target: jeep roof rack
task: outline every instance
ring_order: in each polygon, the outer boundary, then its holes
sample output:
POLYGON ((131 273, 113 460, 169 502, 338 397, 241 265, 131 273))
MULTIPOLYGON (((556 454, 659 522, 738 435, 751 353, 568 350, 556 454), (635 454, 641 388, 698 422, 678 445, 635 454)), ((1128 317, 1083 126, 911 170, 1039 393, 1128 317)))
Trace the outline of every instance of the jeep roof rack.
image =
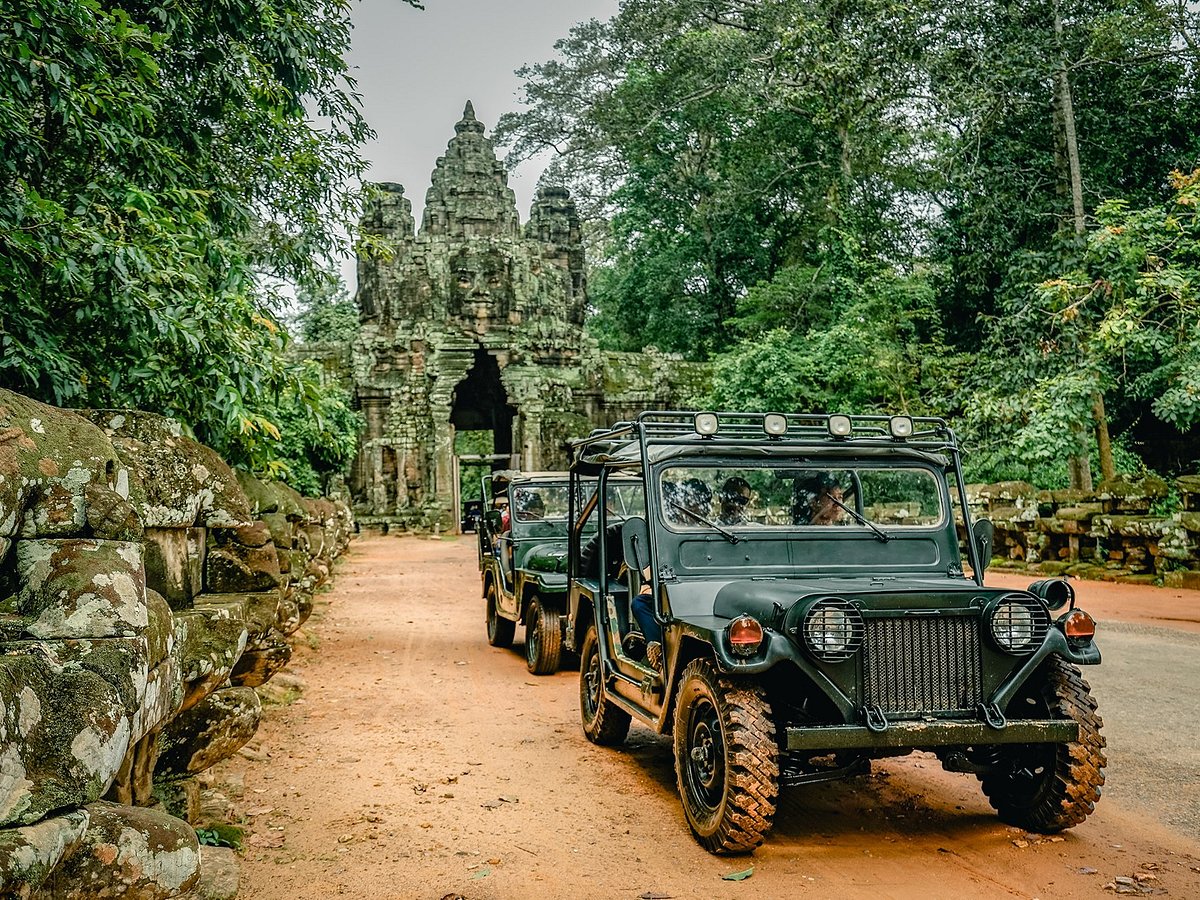
POLYGON ((661 445, 696 446, 698 440, 713 446, 731 447, 760 445, 764 442, 791 448, 848 445, 864 448, 893 448, 901 446, 933 453, 959 450, 953 432, 942 418, 877 415, 804 414, 692 411, 645 411, 630 421, 618 422, 610 428, 593 430, 587 437, 569 442, 572 462, 587 456, 597 459, 615 455, 633 443, 661 445))

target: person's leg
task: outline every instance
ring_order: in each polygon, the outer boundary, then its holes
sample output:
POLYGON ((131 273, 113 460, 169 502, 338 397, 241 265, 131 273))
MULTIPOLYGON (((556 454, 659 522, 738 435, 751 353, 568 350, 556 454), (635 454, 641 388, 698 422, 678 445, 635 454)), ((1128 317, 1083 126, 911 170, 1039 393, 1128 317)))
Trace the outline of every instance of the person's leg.
POLYGON ((638 594, 633 600, 631 606, 632 613, 640 628, 647 643, 655 642, 662 643, 662 630, 660 624, 656 621, 653 606, 653 596, 649 594, 638 594))

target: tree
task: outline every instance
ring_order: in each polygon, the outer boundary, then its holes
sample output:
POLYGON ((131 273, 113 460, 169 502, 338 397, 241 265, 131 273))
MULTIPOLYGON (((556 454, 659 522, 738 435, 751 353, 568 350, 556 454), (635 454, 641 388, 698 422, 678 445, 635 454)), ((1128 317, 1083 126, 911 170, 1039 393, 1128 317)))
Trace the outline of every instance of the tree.
POLYGON ((165 5, 134 1, 117 8, 83 0, 13 0, 0 13, 0 116, 0 165, 6 186, 0 202, 0 384, 61 405, 139 407, 164 412, 194 424, 198 436, 238 462, 269 458, 277 430, 267 413, 269 397, 294 378, 281 358, 288 339, 276 316, 280 303, 270 286, 280 280, 300 282, 342 243, 339 228, 357 213, 357 200, 347 186, 364 170, 356 149, 370 131, 362 118, 343 56, 350 42, 347 0, 235 0, 217 5, 191 0, 165 5))
POLYGON ((272 418, 280 423, 281 440, 277 458, 268 466, 268 473, 285 481, 306 496, 320 496, 329 492, 329 478, 346 472, 357 450, 359 434, 363 425, 362 416, 352 409, 349 392, 332 381, 323 377, 315 363, 307 363, 305 377, 286 388, 271 410, 272 418))
POLYGON ((308 343, 319 342, 351 343, 359 331, 359 316, 357 306, 337 272, 327 271, 300 287, 297 294, 297 311, 295 317, 295 327, 301 340, 308 343))
MULTIPOLYGON (((1182 41, 1175 40, 1169 4, 1098 0, 1048 0, 1033 4, 972 6, 947 11, 942 38, 930 58, 931 85, 941 117, 948 123, 937 158, 947 176, 937 194, 943 213, 935 233, 935 255, 952 272, 941 302, 948 316, 963 319, 979 316, 991 328, 967 329, 962 347, 981 347, 985 383, 1018 392, 1030 372, 1012 365, 1015 344, 1037 342, 1039 332, 1019 333, 1012 320, 1022 320, 1032 286, 1075 263, 1087 225, 1086 210, 1104 197, 1125 196, 1135 203, 1149 200, 1157 191, 1162 172, 1195 154, 1195 70, 1182 41)), ((1068 452, 1072 486, 1090 488, 1089 425, 1100 449, 1099 462, 1106 478, 1114 472, 1108 434, 1110 414, 1097 372, 1086 379, 1097 388, 1083 404, 1086 414, 1061 423, 1066 430, 1052 435, 1054 445, 1068 452)), ((1067 342, 1073 346, 1088 339, 1085 333, 1067 342)))

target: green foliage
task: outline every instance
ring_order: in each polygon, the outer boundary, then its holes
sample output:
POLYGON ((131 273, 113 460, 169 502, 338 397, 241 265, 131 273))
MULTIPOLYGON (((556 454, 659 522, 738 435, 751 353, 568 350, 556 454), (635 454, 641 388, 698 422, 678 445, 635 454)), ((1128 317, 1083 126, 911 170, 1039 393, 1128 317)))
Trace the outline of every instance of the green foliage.
POLYGON ((830 233, 830 241, 837 244, 823 267, 786 267, 771 281, 753 287, 739 305, 740 317, 732 321, 747 338, 715 361, 712 406, 781 411, 823 410, 850 413, 881 411, 924 413, 945 408, 944 386, 938 383, 959 361, 945 349, 936 314, 932 274, 922 270, 903 276, 890 267, 862 262, 852 238, 840 233, 830 233))
POLYGON ((240 826, 224 823, 213 823, 195 830, 200 844, 210 846, 231 848, 239 851, 244 848, 245 830, 240 826))
POLYGON ((105 5, 88 0, 14 0, 0 15, 0 165, 7 188, 0 195, 0 384, 63 406, 139 406, 193 422, 198 437, 239 463, 268 457, 278 429, 267 413, 269 397, 282 390, 304 391, 281 360, 288 341, 277 320, 278 299, 269 287, 279 279, 301 282, 342 243, 339 228, 357 213, 356 196, 345 187, 365 170, 356 148, 370 133, 358 107, 343 57, 350 41, 347 0, 284 0, 105 5))
POLYGON ((271 413, 280 425, 281 438, 271 460, 258 468, 271 476, 285 481, 305 496, 320 496, 326 493, 330 476, 345 473, 357 450, 358 436, 363 426, 362 416, 352 409, 350 394, 331 380, 322 380, 319 368, 312 362, 304 367, 297 382, 282 392, 271 413))
POLYGON ((975 469, 1056 484, 1090 447, 1095 417, 1153 453, 1155 427, 1200 428, 1200 348, 1193 331, 1190 199, 1161 209, 1163 173, 1193 164, 1200 147, 1200 14, 1168 0, 1037 0, 1021 4, 800 0, 648 0, 624 3, 611 21, 582 23, 557 45, 558 59, 524 69, 526 110, 503 118, 497 131, 515 163, 551 146, 557 152, 548 178, 569 183, 586 214, 608 226, 593 251, 591 328, 605 347, 636 350, 647 344, 715 360, 714 404, 765 409, 905 409, 951 417, 971 445, 975 469))
POLYGON ((308 343, 321 342, 349 343, 358 335, 359 317, 357 307, 338 273, 330 271, 324 273, 302 286, 298 292, 295 325, 301 340, 308 343))
POLYGON ((1040 297, 1056 325, 1081 329, 1080 355, 1088 366, 1107 372, 1107 382, 1117 392, 1149 403, 1152 414, 1182 430, 1200 423, 1200 214, 1200 169, 1188 175, 1172 174, 1173 194, 1167 202, 1133 210, 1123 199, 1104 202, 1097 211, 1097 226, 1089 235, 1079 264, 1061 277, 1041 284, 1040 297))
MULTIPOLYGON (((494 433, 490 431, 456 431, 454 445, 455 453, 461 455, 489 455, 494 453, 494 433)), ((463 462, 460 467, 459 477, 460 496, 463 502, 481 497, 482 485, 481 478, 491 470, 491 464, 474 464, 463 462)))

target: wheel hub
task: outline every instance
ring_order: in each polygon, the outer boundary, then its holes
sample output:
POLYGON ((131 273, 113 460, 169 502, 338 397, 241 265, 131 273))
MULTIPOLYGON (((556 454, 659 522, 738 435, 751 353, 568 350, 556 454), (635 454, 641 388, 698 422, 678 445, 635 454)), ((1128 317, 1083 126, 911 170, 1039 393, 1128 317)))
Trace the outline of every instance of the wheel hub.
POLYGON ((719 806, 724 788, 724 763, 725 753, 717 711, 709 703, 703 703, 694 709, 688 734, 688 780, 697 799, 713 810, 719 806))
POLYGON ((586 675, 586 693, 589 706, 589 713, 594 713, 599 704, 600 680, 600 672, 599 657, 597 653, 590 658, 586 675))

